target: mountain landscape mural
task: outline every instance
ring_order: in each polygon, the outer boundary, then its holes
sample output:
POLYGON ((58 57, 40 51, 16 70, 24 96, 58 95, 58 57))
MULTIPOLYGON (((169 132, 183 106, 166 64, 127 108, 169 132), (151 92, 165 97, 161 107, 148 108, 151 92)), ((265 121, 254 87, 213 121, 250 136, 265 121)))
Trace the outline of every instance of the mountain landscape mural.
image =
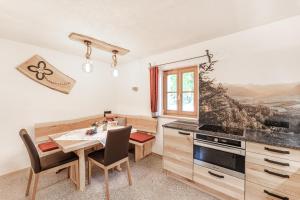
POLYGON ((296 115, 300 116, 300 83, 296 83, 294 84, 289 84, 267 85, 228 85, 224 84, 224 87, 227 88, 228 95, 234 98, 243 104, 260 105, 265 105, 282 114, 296 116, 296 115))
POLYGON ((249 84, 222 84, 211 78, 210 77, 210 73, 214 71, 213 65, 200 65, 199 76, 199 123, 204 123, 220 125, 231 128, 242 128, 259 129, 268 132, 276 131, 290 133, 300 133, 300 83, 280 84, 261 85, 249 84))

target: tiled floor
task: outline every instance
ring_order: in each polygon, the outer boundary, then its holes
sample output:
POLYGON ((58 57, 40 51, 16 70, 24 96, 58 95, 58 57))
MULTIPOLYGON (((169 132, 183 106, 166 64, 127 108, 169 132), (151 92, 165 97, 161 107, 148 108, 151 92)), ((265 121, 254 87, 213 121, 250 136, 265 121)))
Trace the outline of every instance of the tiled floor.
MULTIPOLYGON (((133 185, 129 187, 126 174, 127 173, 114 171, 109 174, 111 200, 121 200, 216 200, 216 199, 207 194, 192 188, 165 175, 162 171, 162 161, 160 157, 155 155, 152 155, 136 163, 131 160, 131 165, 133 180, 133 185)), ((40 177, 40 183, 36 200, 95 200, 104 199, 103 184, 103 174, 101 170, 95 167, 94 166, 91 184, 86 186, 86 191, 82 192, 75 190, 75 186, 67 178, 66 170, 58 174, 48 174, 40 177)), ((21 171, 8 176, 0 177, 0 200, 21 200, 28 199, 24 196, 26 187, 28 174, 27 171, 21 171)))

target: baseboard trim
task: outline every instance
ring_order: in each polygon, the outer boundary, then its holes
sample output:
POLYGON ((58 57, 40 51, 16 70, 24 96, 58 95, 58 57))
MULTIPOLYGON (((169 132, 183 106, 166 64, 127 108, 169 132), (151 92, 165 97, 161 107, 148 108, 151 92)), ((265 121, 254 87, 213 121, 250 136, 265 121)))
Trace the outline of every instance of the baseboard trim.
MULTIPOLYGON (((13 171, 0 175, 0 178, 7 176, 10 176, 16 173, 18 173, 22 171, 29 170, 30 167, 27 167, 13 171)), ((149 156, 154 155, 152 156, 156 156, 162 158, 162 155, 152 152, 149 156)))
POLYGON ((151 155, 153 155, 161 158, 162 160, 162 155, 152 152, 151 155))
POLYGON ((22 171, 29 170, 30 167, 25 167, 27 168, 24 168, 13 171, 0 175, 0 178, 7 177, 5 176, 10 176, 14 174, 18 173, 22 171))

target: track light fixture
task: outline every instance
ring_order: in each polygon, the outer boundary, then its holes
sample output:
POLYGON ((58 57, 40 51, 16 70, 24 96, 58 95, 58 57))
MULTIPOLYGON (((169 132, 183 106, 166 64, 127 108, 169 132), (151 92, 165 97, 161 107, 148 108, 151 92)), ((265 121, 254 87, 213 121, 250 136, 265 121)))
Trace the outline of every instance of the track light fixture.
POLYGON ((113 53, 112 58, 112 62, 111 66, 113 69, 113 71, 112 72, 114 77, 118 77, 119 73, 117 67, 118 62, 117 59, 117 55, 118 51, 117 50, 113 50, 112 53, 113 53))
POLYGON ((85 59, 85 63, 83 63, 82 68, 83 71, 89 73, 93 71, 93 64, 90 58, 91 56, 92 50, 91 46, 91 42, 89 41, 84 41, 85 44, 87 48, 86 49, 85 59))
POLYGON ((76 33, 70 33, 69 36, 70 39, 76 41, 80 42, 85 44, 86 48, 85 62, 82 66, 83 71, 88 73, 93 71, 93 64, 90 58, 91 56, 92 51, 91 47, 93 46, 93 47, 107 52, 111 52, 113 54, 112 57, 112 62, 111 66, 113 70, 113 76, 116 77, 118 76, 118 72, 117 65, 118 64, 117 55, 123 55, 127 54, 130 50, 111 44, 105 42, 92 37, 76 33))

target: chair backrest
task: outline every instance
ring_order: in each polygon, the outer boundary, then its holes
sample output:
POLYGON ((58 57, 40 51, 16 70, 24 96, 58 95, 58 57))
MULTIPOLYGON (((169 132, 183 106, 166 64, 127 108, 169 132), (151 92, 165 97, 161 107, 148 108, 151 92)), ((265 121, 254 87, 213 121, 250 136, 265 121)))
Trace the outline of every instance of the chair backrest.
POLYGON ((105 165, 109 165, 118 161, 128 156, 129 140, 132 127, 133 126, 129 126, 121 129, 111 130, 108 131, 107 136, 105 148, 104 157, 104 163, 105 165))
POLYGON ((19 133, 19 134, 25 145, 30 158, 32 168, 35 173, 37 173, 41 172, 41 169, 40 158, 37 150, 36 147, 33 142, 26 130, 27 129, 21 129, 19 133))

